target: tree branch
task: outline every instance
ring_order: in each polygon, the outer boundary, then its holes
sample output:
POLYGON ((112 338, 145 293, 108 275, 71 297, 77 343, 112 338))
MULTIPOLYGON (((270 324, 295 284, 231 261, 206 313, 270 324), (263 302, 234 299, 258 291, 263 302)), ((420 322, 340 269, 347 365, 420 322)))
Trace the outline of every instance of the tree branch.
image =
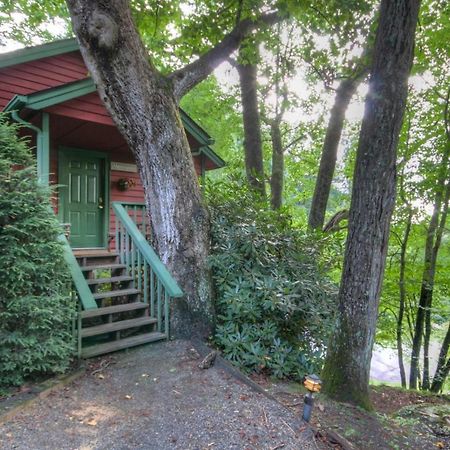
POLYGON ((287 151, 298 142, 304 139, 304 135, 302 135, 294 139, 284 147, 283 152, 285 152, 287 151))
POLYGON ((169 76, 173 83, 175 99, 179 100, 190 90, 203 80, 221 63, 234 51, 239 47, 241 41, 252 31, 262 25, 271 25, 281 20, 277 12, 273 12, 262 15, 258 20, 245 19, 238 23, 230 33, 225 36, 222 41, 195 61, 176 71, 172 72, 169 76))

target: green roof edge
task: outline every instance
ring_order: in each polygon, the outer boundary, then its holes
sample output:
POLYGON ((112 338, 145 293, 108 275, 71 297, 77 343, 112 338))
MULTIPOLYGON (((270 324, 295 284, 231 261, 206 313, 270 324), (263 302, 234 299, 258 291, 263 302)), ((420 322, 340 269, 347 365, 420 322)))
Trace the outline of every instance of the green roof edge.
POLYGON ((209 146, 205 146, 201 148, 202 152, 218 166, 218 168, 221 168, 226 166, 226 162, 210 147, 209 146))
POLYGON ((9 103, 5 106, 4 111, 6 112, 26 107, 35 110, 41 110, 82 96, 94 92, 96 88, 91 78, 87 78, 37 92, 27 95, 17 95, 13 97, 9 103))
MULTIPOLYGON (((95 84, 91 78, 86 78, 81 80, 36 92, 28 95, 15 95, 5 107, 3 111, 8 112, 21 109, 25 107, 35 110, 41 110, 88 94, 96 91, 95 84)), ((180 113, 183 125, 201 145, 199 150, 203 153, 219 167, 225 167, 225 162, 209 146, 213 141, 209 135, 187 115, 184 111, 180 109, 180 113)))
POLYGON ((9 52, 0 54, 0 69, 19 64, 35 60, 79 50, 78 43, 75 38, 69 38, 31 47, 27 47, 9 52))

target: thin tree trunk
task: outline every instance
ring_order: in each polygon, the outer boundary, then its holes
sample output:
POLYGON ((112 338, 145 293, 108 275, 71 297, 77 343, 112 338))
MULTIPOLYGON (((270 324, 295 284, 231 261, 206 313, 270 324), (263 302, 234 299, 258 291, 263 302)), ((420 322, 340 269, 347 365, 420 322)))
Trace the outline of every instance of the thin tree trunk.
POLYGON ((415 334, 413 342, 411 361, 410 384, 410 389, 417 389, 417 380, 414 386, 413 378, 419 370, 417 365, 420 353, 422 334, 424 337, 424 347, 423 351, 424 357, 424 362, 422 380, 422 389, 428 389, 429 385, 429 366, 428 362, 429 344, 431 329, 431 323, 429 313, 431 305, 432 299, 435 269, 435 264, 433 264, 433 251, 435 235, 438 223, 442 199, 442 191, 440 190, 436 196, 433 213, 427 232, 424 263, 424 269, 422 279, 421 290, 415 328, 415 334))
POLYGON ((429 346, 431 339, 431 333, 432 329, 431 320, 432 303, 433 297, 436 268, 438 254, 442 240, 443 233, 445 229, 447 219, 450 196, 450 182, 448 182, 445 191, 445 196, 443 204, 439 226, 436 232, 435 242, 433 248, 433 255, 432 264, 433 268, 432 275, 432 282, 430 287, 431 293, 426 311, 425 324, 424 349, 424 368, 422 380, 422 389, 426 390, 430 389, 430 380, 429 357, 429 346))
MULTIPOLYGON (((442 390, 443 385, 450 371, 450 357, 445 363, 450 345, 450 323, 442 345, 436 370, 430 390, 434 392, 438 392, 442 390)), ((445 131, 447 139, 447 154, 450 155, 450 124, 449 117, 450 95, 450 87, 448 87, 444 111, 444 119, 445 131)), ((445 201, 445 206, 444 210, 446 215, 441 218, 440 233, 437 239, 439 242, 435 244, 435 247, 439 248, 440 243, 446 222, 446 218, 448 210, 448 206, 450 198, 450 181, 449 179, 447 186, 445 201)))
POLYGON ((409 236, 411 230, 412 218, 412 210, 409 208, 407 221, 403 239, 401 243, 400 263, 399 286, 400 299, 399 304, 399 311, 397 319, 396 335, 397 341, 397 347, 399 367, 402 387, 406 389, 406 378, 403 354, 403 321, 405 309, 405 302, 406 296, 405 281, 406 253, 409 236))
MULTIPOLYGON (((430 386, 429 357, 429 351, 431 336, 431 306, 428 306, 425 312, 425 330, 423 338, 424 339, 423 354, 423 366, 422 381, 421 390, 428 390, 430 386)), ((432 294, 429 299, 430 304, 432 301, 432 294)))
POLYGON ((344 79, 340 84, 336 92, 335 101, 331 111, 325 138, 323 145, 321 159, 308 220, 308 225, 310 229, 322 229, 324 224, 326 209, 336 164, 338 148, 344 124, 345 114, 351 99, 355 92, 360 80, 352 79, 344 79))
POLYGON ((443 156, 440 167, 440 173, 438 181, 438 188, 435 197, 433 212, 427 232, 427 237, 425 246, 424 267, 421 286, 421 290, 414 329, 414 334, 411 355, 411 366, 409 384, 410 389, 417 389, 418 385, 419 363, 420 352, 422 345, 422 336, 424 332, 424 326, 426 324, 424 344, 424 367, 422 381, 422 389, 429 389, 429 374, 428 351, 431 332, 431 319, 430 312, 432 304, 432 300, 437 257, 447 214, 448 204, 449 186, 445 187, 445 181, 448 175, 448 164, 450 152, 450 146, 448 146, 443 156))
MULTIPOLYGON (((414 333, 411 354, 411 362, 409 382, 409 389, 418 389, 419 365, 420 352, 422 345, 422 339, 424 328, 426 308, 429 303, 429 297, 431 296, 430 281, 432 277, 431 268, 432 251, 435 228, 437 227, 438 211, 437 199, 435 201, 433 214, 427 232, 427 236, 425 248, 424 269, 422 279, 421 289, 414 328, 414 333)), ((428 352, 424 351, 425 358, 428 352)))
POLYGON ((447 357, 450 347, 450 322, 448 328, 448 329, 441 348, 439 356, 436 370, 430 390, 433 392, 437 393, 441 391, 444 383, 450 371, 450 357, 447 361, 447 357))
POLYGON ((272 157, 271 191, 271 205, 272 209, 276 210, 280 208, 282 204, 282 199, 284 179, 284 151, 282 143, 280 127, 280 120, 274 120, 271 124, 272 157))
MULTIPOLYGON (((247 178, 250 186, 264 196, 266 195, 261 130, 261 126, 260 115, 258 105, 257 82, 257 65, 253 62, 239 62, 236 66, 239 74, 243 114, 244 138, 245 165, 247 178)), ((251 51, 256 59, 258 51, 254 42, 250 43, 247 41, 245 46, 240 46, 240 51, 239 60, 248 61, 248 56, 247 52, 251 51)))
POLYGON ((351 402, 366 408, 371 408, 368 389, 370 364, 376 326, 379 298, 387 251, 390 221, 395 201, 396 152, 407 96, 407 81, 413 60, 414 37, 420 0, 382 0, 369 89, 357 152, 349 220, 349 228, 340 290, 337 328, 330 342, 323 372, 325 393, 336 399, 351 402))

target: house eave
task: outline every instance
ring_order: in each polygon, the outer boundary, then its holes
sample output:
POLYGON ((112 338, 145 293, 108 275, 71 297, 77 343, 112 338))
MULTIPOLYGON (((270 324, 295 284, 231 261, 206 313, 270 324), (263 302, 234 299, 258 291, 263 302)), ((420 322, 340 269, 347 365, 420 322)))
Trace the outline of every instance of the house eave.
POLYGON ((78 42, 73 38, 69 38, 31 47, 27 47, 13 51, 1 54, 0 57, 0 69, 48 57, 54 56, 79 50, 78 42))
MULTIPOLYGON (((6 106, 4 109, 5 112, 19 111, 25 108, 33 110, 42 110, 70 100, 78 98, 96 91, 95 84, 91 78, 87 78, 82 80, 76 81, 59 86, 32 93, 28 95, 15 95, 6 106)), ((214 142, 208 134, 182 110, 180 109, 181 120, 186 130, 197 140, 200 145, 199 151, 212 161, 217 168, 225 167, 225 161, 220 158, 209 145, 214 142)))

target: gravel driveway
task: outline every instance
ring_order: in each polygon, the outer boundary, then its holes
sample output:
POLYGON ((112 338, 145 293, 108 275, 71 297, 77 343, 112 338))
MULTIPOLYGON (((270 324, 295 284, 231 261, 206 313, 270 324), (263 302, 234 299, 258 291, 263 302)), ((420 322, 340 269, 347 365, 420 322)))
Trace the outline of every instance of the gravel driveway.
POLYGON ((251 388, 216 366, 206 370, 198 369, 199 357, 189 341, 174 341, 154 344, 90 361, 86 375, 64 388, 52 393, 0 426, 0 449, 52 450, 143 449, 157 450, 174 449, 224 450, 235 449, 317 449, 309 431, 304 429, 296 416, 278 403, 251 388))

